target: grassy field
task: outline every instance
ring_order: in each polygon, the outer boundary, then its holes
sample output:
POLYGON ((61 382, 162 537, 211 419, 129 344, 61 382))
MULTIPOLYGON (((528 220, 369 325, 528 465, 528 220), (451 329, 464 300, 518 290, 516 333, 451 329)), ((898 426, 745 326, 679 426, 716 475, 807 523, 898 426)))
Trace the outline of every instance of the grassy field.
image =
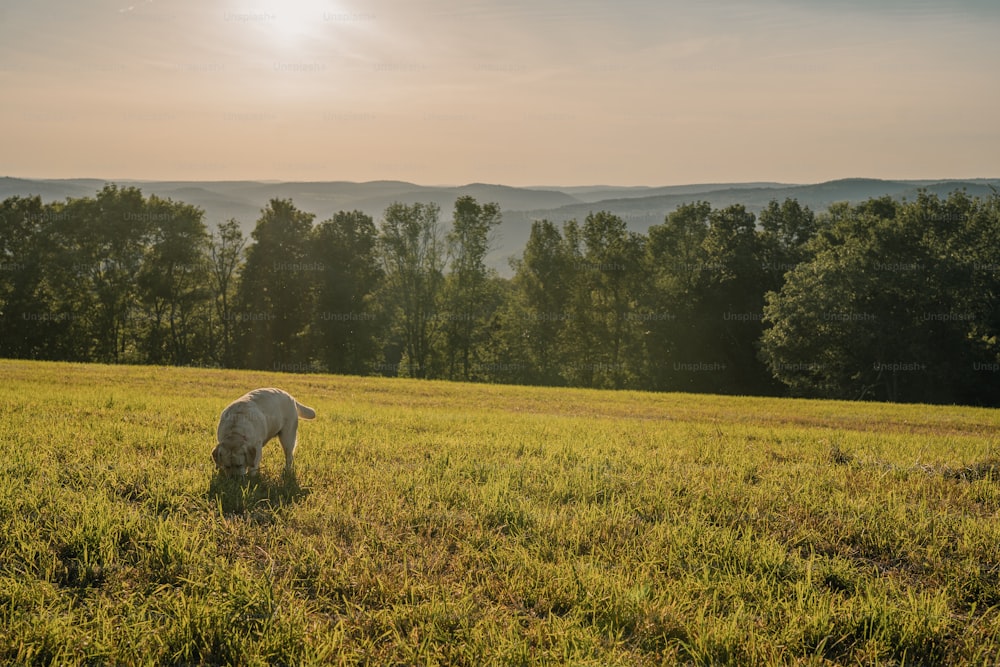
POLYGON ((0 361, 0 664, 547 664, 995 664, 1000 653, 1000 411, 982 409, 507 387, 309 375, 0 361), (316 420, 301 424, 295 478, 283 477, 280 445, 266 446, 259 480, 244 485, 215 478, 210 456, 218 414, 229 401, 257 386, 280 386, 319 412, 316 420))

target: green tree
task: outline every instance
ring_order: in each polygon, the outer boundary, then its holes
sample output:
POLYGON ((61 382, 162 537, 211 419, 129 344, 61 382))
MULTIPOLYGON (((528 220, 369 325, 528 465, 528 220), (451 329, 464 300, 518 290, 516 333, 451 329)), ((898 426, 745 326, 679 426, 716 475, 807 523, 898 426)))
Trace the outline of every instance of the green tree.
POLYGON ((476 341, 475 360, 470 380, 501 383, 529 384, 523 351, 519 346, 510 344, 514 341, 514 334, 512 330, 518 326, 519 319, 517 315, 517 297, 511 280, 497 275, 495 271, 490 271, 484 289, 484 303, 480 310, 485 314, 481 326, 474 335, 476 341))
POLYGON ((664 223, 651 227, 648 232, 647 254, 646 261, 650 273, 649 288, 646 292, 647 329, 649 334, 645 336, 647 363, 646 387, 659 390, 686 389, 685 380, 691 377, 683 363, 691 359, 700 359, 701 325, 699 309, 704 276, 710 269, 704 245, 708 232, 712 208, 708 202, 700 201, 682 205, 666 216, 664 223))
POLYGON ((577 294, 573 302, 574 345, 572 357, 566 371, 573 384, 602 388, 637 387, 639 378, 644 371, 640 350, 645 329, 642 319, 637 316, 646 279, 644 255, 644 236, 628 231, 624 219, 604 211, 587 215, 582 228, 583 255, 577 265, 575 288, 577 294))
POLYGON ((773 393, 777 388, 765 366, 758 359, 758 340, 762 330, 763 304, 768 279, 774 276, 767 265, 771 258, 766 233, 758 230, 755 216, 740 204, 714 210, 707 202, 696 202, 680 207, 666 218, 664 224, 650 229, 649 251, 647 255, 653 289, 648 295, 651 324, 646 346, 651 368, 651 387, 660 389, 730 393, 773 393))
POLYGON ((1000 260, 997 250, 1000 246, 1000 191, 994 189, 993 194, 970 209, 967 215, 965 229, 969 236, 966 246, 970 251, 957 250, 971 267, 969 293, 971 298, 968 307, 977 317, 969 323, 968 340, 973 350, 972 371, 969 381, 973 388, 958 399, 963 402, 995 406, 1000 406, 1000 306, 1000 260))
POLYGON ((159 198, 154 195, 147 200, 146 217, 149 223, 149 244, 138 275, 139 300, 142 310, 140 318, 145 330, 140 359, 147 363, 183 365, 207 358, 207 340, 210 291, 207 286, 210 277, 207 261, 208 235, 200 208, 159 198))
POLYGON ((14 196, 0 202, 0 306, 6 304, 19 285, 18 280, 26 277, 27 260, 38 240, 37 238, 45 215, 45 209, 39 196, 24 197, 14 196))
POLYGON ((762 238, 757 229, 755 216, 741 204, 712 211, 709 229, 704 244, 708 265, 713 268, 703 275, 701 318, 704 362, 710 370, 715 363, 720 370, 701 373, 703 389, 723 393, 773 393, 777 389, 770 374, 758 357, 758 342, 763 329, 764 295, 768 289, 767 252, 762 238))
MULTIPOLYGON (((793 395, 856 399, 864 397, 876 376, 871 370, 880 338, 891 333, 881 330, 871 297, 869 281, 865 276, 869 263, 869 254, 859 240, 853 239, 835 248, 823 247, 811 261, 798 265, 789 275, 780 291, 768 293, 764 320, 768 326, 762 335, 762 355, 773 375, 791 389, 793 395)), ((878 224, 874 217, 869 223, 878 224)))
MULTIPOLYGON (((576 282, 576 273, 580 268, 576 249, 571 246, 555 224, 547 220, 532 222, 530 235, 521 258, 511 263, 514 274, 509 295, 501 314, 501 325, 503 332, 503 345, 506 355, 499 363, 507 370, 504 379, 532 384, 563 385, 566 381, 564 373, 567 363, 563 332, 572 327, 570 309, 573 287, 576 282)), ((576 223, 569 223, 571 231, 576 223)))
POLYGON ((676 210, 667 215, 663 224, 651 227, 648 232, 650 254, 656 270, 657 287, 681 298, 693 296, 702 282, 702 275, 707 269, 707 257, 703 245, 707 236, 712 208, 708 202, 700 201, 681 205, 676 210))
POLYGON ((453 227, 446 237, 449 273, 444 283, 441 316, 442 339, 447 377, 451 379, 473 380, 473 366, 482 367, 481 348, 488 339, 488 324, 498 304, 498 296, 484 261, 490 246, 491 234, 501 222, 500 206, 495 203, 479 204, 472 196, 463 196, 456 200, 454 207, 453 227))
POLYGON ((137 281, 148 245, 151 226, 143 195, 138 188, 107 184, 92 198, 71 199, 53 216, 49 231, 51 240, 56 245, 53 256, 54 282, 60 285, 60 313, 65 315, 79 340, 79 349, 87 360, 106 362, 134 362, 140 360, 138 349, 139 330, 133 316, 137 310, 137 281))
MULTIPOLYGON (((385 276, 383 301, 393 314, 395 333, 402 351, 398 364, 412 377, 424 378, 433 376, 435 372, 433 354, 435 339, 439 332, 439 322, 436 315, 444 279, 444 250, 439 221, 438 205, 417 203, 412 205, 394 203, 385 210, 378 238, 378 252, 385 276)), ((393 358, 386 358, 387 365, 395 366, 398 362, 393 358)))
POLYGON ((261 214, 252 233, 255 243, 249 247, 238 294, 239 309, 235 320, 240 326, 239 340, 246 356, 244 361, 251 368, 279 370, 294 370, 308 367, 304 342, 312 315, 311 291, 312 273, 318 268, 312 262, 309 246, 314 215, 298 210, 290 200, 272 199, 261 214))
POLYGON ((326 370, 335 373, 364 374, 370 371, 377 355, 381 324, 375 299, 382 279, 382 271, 377 254, 377 230, 371 217, 359 211, 347 212, 340 211, 329 220, 320 223, 312 232, 312 261, 319 269, 315 274, 316 306, 312 328, 314 353, 326 370))
POLYGON ((808 245, 819 229, 815 214, 807 207, 802 207, 796 199, 786 198, 782 204, 773 199, 759 214, 761 247, 768 290, 780 289, 786 273, 808 258, 808 245))
POLYGON ((995 391, 995 375, 984 384, 973 370, 996 355, 995 304, 981 298, 989 278, 975 272, 984 231, 991 227, 989 205, 958 192, 944 200, 922 192, 914 202, 898 203, 885 199, 871 200, 852 208, 832 207, 829 229, 818 234, 814 257, 791 272, 782 290, 768 294, 766 312, 769 327, 763 337, 763 354, 774 375, 798 394, 897 401, 976 402, 995 391))
POLYGON ((6 198, 0 205, 0 356, 45 359, 78 358, 71 335, 71 320, 59 314, 55 292, 61 286, 52 280, 58 274, 51 234, 52 218, 59 215, 60 204, 44 205, 39 196, 6 198))
POLYGON ((219 324, 213 328, 212 343, 212 357, 215 362, 225 367, 231 367, 237 364, 234 339, 236 313, 235 309, 238 298, 238 283, 244 262, 246 241, 238 221, 231 219, 223 223, 219 223, 209 242, 209 283, 212 294, 215 317, 219 324))

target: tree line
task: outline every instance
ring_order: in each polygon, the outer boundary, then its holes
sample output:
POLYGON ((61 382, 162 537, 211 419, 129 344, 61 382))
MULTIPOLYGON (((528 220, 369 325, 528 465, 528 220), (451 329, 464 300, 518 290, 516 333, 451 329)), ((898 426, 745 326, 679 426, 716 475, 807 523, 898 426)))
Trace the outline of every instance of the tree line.
POLYGON ((818 214, 794 200, 773 201, 757 215, 738 204, 716 209, 705 201, 681 205, 644 234, 630 231, 622 218, 602 210, 569 222, 534 221, 522 255, 511 261, 512 278, 502 277, 484 263, 502 216, 498 205, 459 197, 447 224, 434 203, 392 204, 378 221, 359 211, 341 211, 320 222, 289 200, 274 199, 263 209, 249 240, 235 219, 209 230, 198 207, 110 184, 92 196, 45 203, 38 197, 9 197, 0 204, 0 355, 5 357, 121 363, 215 366, 298 372, 322 372, 582 387, 804 396, 1000 405, 1000 194, 976 199, 959 190, 944 198, 923 192, 914 200, 872 199, 856 205, 837 204, 818 214))

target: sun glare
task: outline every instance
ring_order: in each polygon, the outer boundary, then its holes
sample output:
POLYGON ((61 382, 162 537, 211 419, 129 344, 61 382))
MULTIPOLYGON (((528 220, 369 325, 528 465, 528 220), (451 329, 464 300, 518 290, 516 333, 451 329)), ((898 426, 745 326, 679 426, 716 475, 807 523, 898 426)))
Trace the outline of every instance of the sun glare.
POLYGON ((243 2, 236 0, 229 14, 230 19, 244 23, 255 28, 260 33, 281 45, 291 45, 322 33, 325 27, 335 20, 340 11, 337 4, 328 0, 247 0, 243 2))

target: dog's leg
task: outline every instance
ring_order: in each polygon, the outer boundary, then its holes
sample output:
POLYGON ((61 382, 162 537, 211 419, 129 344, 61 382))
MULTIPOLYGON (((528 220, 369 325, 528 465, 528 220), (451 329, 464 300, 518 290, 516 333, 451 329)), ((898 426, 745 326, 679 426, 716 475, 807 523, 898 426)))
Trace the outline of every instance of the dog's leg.
POLYGON ((285 470, 291 473, 293 466, 293 461, 294 451, 296 447, 297 433, 297 420, 285 426, 278 435, 279 440, 283 449, 285 457, 285 470))
POLYGON ((252 463, 248 462, 249 467, 248 471, 248 475, 254 475, 258 474, 259 468, 261 462, 263 445, 251 449, 252 463))

